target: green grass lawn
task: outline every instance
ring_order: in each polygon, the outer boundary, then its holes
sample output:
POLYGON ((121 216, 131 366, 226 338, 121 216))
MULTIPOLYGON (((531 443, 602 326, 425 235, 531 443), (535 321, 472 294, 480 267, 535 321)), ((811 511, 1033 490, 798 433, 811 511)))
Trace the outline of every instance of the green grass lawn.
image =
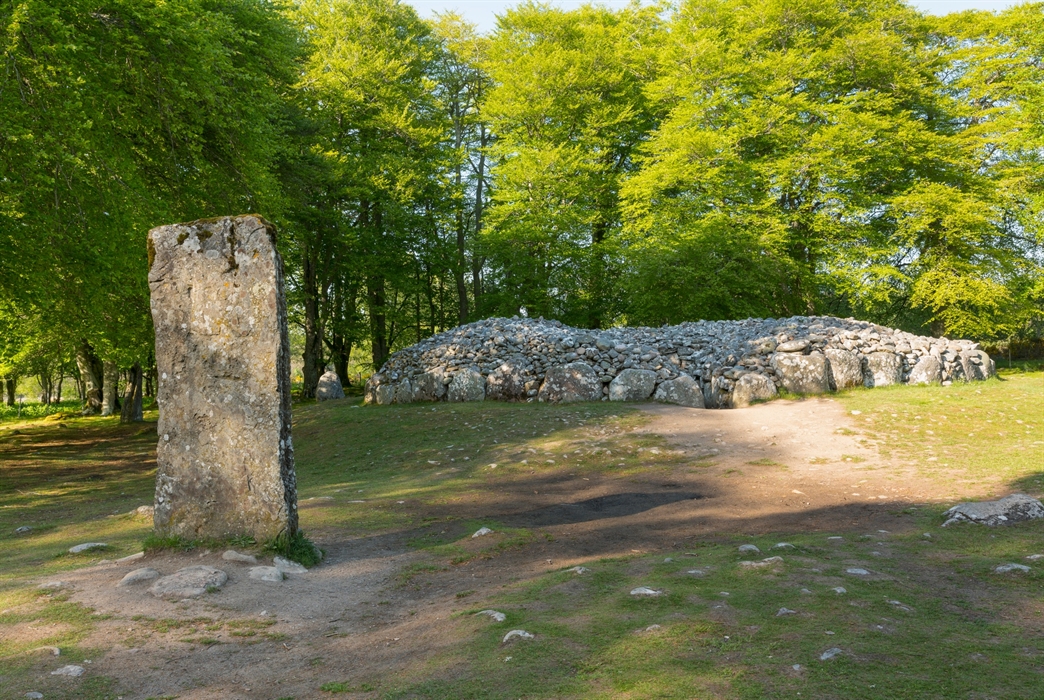
MULTIPOLYGON (((491 591, 460 587, 458 613, 448 621, 461 643, 391 674, 368 678, 328 678, 315 684, 315 697, 450 698, 1044 698, 1044 561, 1026 558, 1044 552, 1044 522, 992 529, 967 525, 941 529, 942 504, 907 506, 901 533, 855 528, 834 533, 783 531, 756 537, 722 533, 670 550, 592 561, 583 575, 564 570, 517 578, 491 591), (1032 566, 1029 573, 996 574, 993 568, 1008 561, 1032 566), (506 613, 504 623, 473 614, 488 607, 506 613), (501 640, 514 628, 534 634, 534 639, 501 640), (642 585, 662 594, 642 599, 629 594, 642 585), (738 546, 756 543, 761 554, 741 554, 738 546), (753 567, 740 564, 775 556, 783 558, 753 567)), ((520 555, 549 537, 547 532, 463 517, 425 517, 426 509, 482 504, 492 513, 508 505, 498 492, 505 484, 545 475, 629 480, 702 468, 709 462, 675 453, 662 438, 630 431, 645 418, 631 407, 615 405, 461 404, 362 407, 352 401, 296 406, 294 427, 303 527, 319 539, 400 533, 422 559, 401 571, 386 595, 422 588, 431 577, 461 570, 473 561, 520 555), (482 525, 495 526, 497 536, 472 541, 469 534, 482 525)), ((26 648, 4 641, 5 626, 55 623, 47 642, 82 654, 95 618, 62 595, 42 594, 28 585, 42 576, 139 551, 150 524, 127 513, 153 497, 155 424, 121 426, 113 419, 68 418, 7 424, 0 429, 0 686, 26 672, 26 648), (110 551, 76 557, 65 550, 81 541, 107 541, 110 551), (34 528, 28 536, 13 533, 22 524, 34 528)), ((948 387, 898 387, 840 394, 863 440, 938 482, 940 495, 1022 490, 1039 497, 1044 491, 1044 372, 1003 372, 1001 380, 948 387)), ((96 677, 65 697, 115 698, 117 681, 96 677)), ((210 639, 207 624, 177 632, 193 642, 210 639)))

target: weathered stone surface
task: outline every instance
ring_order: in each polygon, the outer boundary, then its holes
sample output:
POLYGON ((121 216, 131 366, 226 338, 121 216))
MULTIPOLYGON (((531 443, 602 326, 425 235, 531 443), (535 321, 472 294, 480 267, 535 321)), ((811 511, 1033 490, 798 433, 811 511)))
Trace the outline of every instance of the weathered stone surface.
POLYGON ((995 501, 962 503, 949 509, 945 514, 949 518, 943 525, 944 527, 961 521, 978 523, 993 526, 1004 524, 1011 524, 1023 521, 1044 518, 1044 503, 1025 494, 1013 494, 995 501))
POLYGON ((413 393, 413 401, 437 401, 443 398, 446 393, 446 386, 443 380, 443 373, 439 370, 432 370, 415 376, 412 381, 413 393))
POLYGON ((408 378, 395 385, 395 392, 393 400, 394 403, 412 403, 414 399, 414 391, 412 383, 408 378))
POLYGON ((574 362, 562 366, 552 367, 547 372, 538 394, 540 401, 563 403, 600 400, 602 396, 602 385, 595 370, 589 364, 578 362, 574 362))
POLYGON ((345 396, 341 382, 335 371, 327 371, 320 377, 316 391, 316 399, 319 401, 344 399, 345 396))
POLYGON ((776 348, 776 352, 785 353, 790 353, 803 352, 808 347, 809 343, 807 339, 800 339, 798 340, 792 340, 779 344, 776 348))
POLYGON ((519 367, 512 363, 505 363, 487 376, 486 381, 486 395, 490 400, 511 401, 522 400, 526 398, 525 378, 519 367))
POLYGON ((76 545, 68 549, 69 553, 76 554, 92 551, 93 550, 104 549, 109 545, 99 542, 90 542, 76 545))
POLYGON ((227 575, 222 571, 213 567, 201 565, 181 569, 173 574, 160 578, 150 587, 149 592, 156 597, 178 599, 197 597, 207 592, 208 588, 221 588, 227 581, 227 575))
POLYGON ((886 351, 879 351, 868 354, 865 358, 863 372, 864 385, 868 388, 886 386, 901 383, 902 379, 902 361, 900 356, 894 353, 886 351))
POLYGON ((156 358, 160 414, 154 525, 158 534, 216 538, 248 533, 261 542, 297 529, 296 481, 291 434, 290 395, 290 357, 281 259, 275 247, 275 228, 258 216, 246 215, 158 227, 149 232, 151 306, 156 334, 156 358))
POLYGON ((971 350, 961 353, 960 360, 964 375, 964 379, 968 381, 980 381, 995 376, 995 366, 993 361, 988 354, 980 350, 971 350))
POLYGON ((823 351, 828 361, 829 383, 834 390, 841 390, 861 385, 863 381, 861 359, 855 353, 841 349, 829 348, 823 351))
POLYGON ((651 396, 656 385, 656 373, 650 370, 632 369, 625 369, 609 383, 609 400, 614 401, 644 401, 651 396))
POLYGON ((77 677, 82 676, 85 672, 84 667, 77 665, 67 665, 51 672, 51 675, 56 676, 77 677))
POLYGON ((124 587, 156 579, 160 577, 160 572, 152 568, 144 567, 132 571, 125 575, 117 585, 117 587, 124 587))
POLYGON ((465 369, 454 374, 448 388, 448 401, 453 402, 461 402, 482 401, 485 397, 486 380, 480 373, 472 369, 465 369))
POLYGON ((307 568, 300 564, 279 556, 275 556, 273 560, 273 565, 278 569, 285 574, 303 574, 308 572, 307 568))
POLYGON ((941 382, 942 370, 941 364, 936 357, 929 355, 919 359, 917 363, 911 370, 907 382, 912 385, 937 384, 941 382))
POLYGON ((767 377, 760 374, 750 373, 744 375, 737 380, 732 392, 732 407, 736 408, 747 407, 756 401, 769 400, 777 395, 776 385, 767 377))
POLYGON ((654 400, 661 402, 696 408, 704 408, 704 397, 701 387, 693 378, 687 375, 681 375, 675 379, 662 381, 654 393, 654 400))
POLYGON ((820 353, 815 353, 808 355, 802 355, 791 353, 777 353, 771 356, 771 362, 781 379, 783 387, 790 392, 798 394, 821 394, 829 391, 829 384, 827 374, 827 364, 825 356, 820 353))
POLYGON ((280 582, 284 580, 284 573, 278 567, 272 566, 256 566, 250 568, 248 572, 248 577, 252 580, 258 580, 266 582, 280 582))
POLYGON ((222 555, 222 560, 247 564, 257 564, 257 560, 254 555, 246 554, 233 550, 226 550, 222 555))

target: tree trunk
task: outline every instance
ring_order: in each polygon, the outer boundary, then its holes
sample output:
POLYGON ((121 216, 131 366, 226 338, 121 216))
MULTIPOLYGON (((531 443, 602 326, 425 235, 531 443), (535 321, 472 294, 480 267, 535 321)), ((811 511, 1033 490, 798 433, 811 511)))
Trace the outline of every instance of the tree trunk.
POLYGON ((476 316, 481 313, 480 299, 482 294, 482 288, 481 271, 483 262, 479 254, 479 235, 482 229, 484 197, 485 148, 488 141, 488 137, 484 124, 480 124, 480 147, 477 174, 474 210, 474 229, 475 233, 472 254, 472 290, 476 316))
POLYGON ((56 394, 55 403, 61 404, 62 399, 62 390, 64 379, 64 369, 59 372, 59 373, 55 394, 56 394))
POLYGON ((306 244, 303 253, 303 273, 305 320, 305 346, 303 356, 303 383, 302 394, 303 398, 314 398, 323 366, 322 334, 319 315, 319 295, 317 273, 317 265, 312 248, 306 244))
POLYGON ((84 406, 82 411, 83 415, 93 415, 100 412, 102 404, 102 388, 103 374, 100 360, 94 355, 93 350, 87 341, 83 341, 77 350, 76 361, 85 388, 84 406))
POLYGON ((37 380, 41 388, 42 393, 40 398, 42 403, 46 405, 50 404, 52 399, 53 385, 52 377, 45 371, 37 375, 37 380))
POLYGON ((16 397, 17 377, 7 377, 4 382, 6 390, 6 404, 13 407, 16 403, 16 397))
POLYGON ((351 341, 345 339, 343 335, 333 333, 330 344, 331 354, 331 359, 335 371, 343 387, 350 387, 350 379, 348 373, 348 368, 352 346, 351 341))
POLYGON ((367 280, 367 296, 370 324, 373 368, 379 371, 389 355, 387 336, 387 321, 385 309, 386 300, 385 279, 381 276, 369 276, 367 280))
POLYGON ((105 360, 103 363, 103 378, 101 416, 110 416, 119 408, 117 395, 118 381, 118 369, 114 361, 105 360))
POLYGON ((142 396, 143 372, 140 363, 136 363, 128 372, 124 395, 121 408, 120 423, 139 422, 143 420, 143 403, 142 396))

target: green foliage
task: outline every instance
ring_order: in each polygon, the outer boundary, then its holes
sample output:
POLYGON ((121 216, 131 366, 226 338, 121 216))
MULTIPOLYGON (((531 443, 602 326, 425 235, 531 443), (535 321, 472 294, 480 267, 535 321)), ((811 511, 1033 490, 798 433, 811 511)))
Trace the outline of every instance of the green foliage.
POLYGON ((302 531, 298 530, 291 536, 284 532, 272 540, 264 544, 263 548, 267 551, 280 555, 290 560, 301 564, 306 567, 314 566, 322 560, 324 553, 320 548, 308 539, 302 531))

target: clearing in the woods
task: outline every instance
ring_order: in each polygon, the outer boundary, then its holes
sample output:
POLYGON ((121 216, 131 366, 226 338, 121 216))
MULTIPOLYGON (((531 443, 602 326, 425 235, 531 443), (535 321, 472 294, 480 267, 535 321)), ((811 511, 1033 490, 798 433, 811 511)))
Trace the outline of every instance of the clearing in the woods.
MULTIPOLYGON (((717 412, 651 405, 450 404, 361 407, 352 400, 294 407, 302 528, 328 552, 321 566, 277 584, 248 579, 246 565, 221 560, 227 542, 148 553, 140 563, 103 563, 138 551, 151 523, 128 512, 152 501, 155 426, 124 428, 109 419, 68 418, 5 424, 0 432, 0 699, 39 692, 46 698, 785 698, 1039 698, 1044 682, 1044 557, 1044 525, 939 527, 948 504, 1022 491, 1040 498, 1044 489, 1044 372, 1003 372, 1000 380, 947 387, 894 387, 717 412), (168 573, 191 564, 218 565, 231 577, 224 589, 179 604, 153 599, 144 586, 115 588, 124 573, 143 565, 168 573), (106 542, 108 550, 70 556, 68 547, 86 541, 106 542), (993 568, 1006 562, 1028 565, 1030 572, 997 574, 993 568), (80 678, 50 675, 66 663, 84 667, 80 678), (40 591, 35 585, 57 579, 64 588, 40 591), (514 629, 534 636, 502 641, 514 629), (503 612, 502 623, 478 611, 503 612), (640 586, 657 595, 631 595, 640 586)), ((265 553, 244 541, 238 550, 265 553)))

